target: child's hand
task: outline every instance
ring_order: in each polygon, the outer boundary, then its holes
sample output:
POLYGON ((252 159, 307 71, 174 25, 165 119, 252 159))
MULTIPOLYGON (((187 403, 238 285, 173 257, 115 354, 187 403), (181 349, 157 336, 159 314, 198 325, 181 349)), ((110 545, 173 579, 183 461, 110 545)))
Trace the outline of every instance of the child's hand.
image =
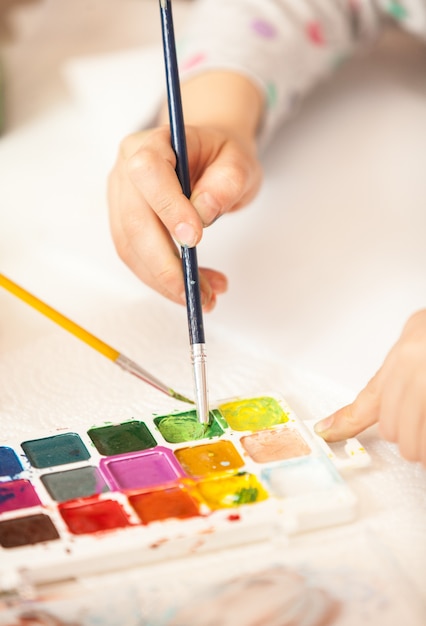
MULTIPOLYGON (((178 244, 193 247, 201 240, 203 228, 212 224, 219 216, 242 207, 252 199, 258 190, 261 180, 260 166, 256 158, 254 142, 250 142, 219 128, 195 126, 187 126, 187 144, 192 193, 190 202, 183 194, 175 170, 175 155, 171 147, 169 129, 165 126, 131 135, 123 140, 116 163, 110 175, 108 192, 112 237, 119 255, 138 277, 148 285, 175 302, 185 303, 184 285, 178 244)), ((200 268, 200 284, 203 307, 206 312, 214 307, 217 295, 223 293, 227 287, 226 276, 212 269, 200 268)))
POLYGON ((333 442, 354 436, 369 426, 378 422, 380 434, 388 441, 397 443, 402 456, 411 461, 420 461, 426 467, 426 309, 414 314, 407 322, 399 339, 388 355, 379 371, 360 393, 352 404, 344 407, 316 425, 315 429, 326 441, 333 442))

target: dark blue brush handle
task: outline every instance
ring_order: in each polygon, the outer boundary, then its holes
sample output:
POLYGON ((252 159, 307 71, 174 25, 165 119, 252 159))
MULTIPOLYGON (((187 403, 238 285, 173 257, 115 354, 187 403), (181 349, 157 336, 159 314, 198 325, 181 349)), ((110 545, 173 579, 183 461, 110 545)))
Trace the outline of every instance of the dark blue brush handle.
MULTIPOLYGON (((161 21, 162 29, 164 59, 165 63, 169 116, 171 135, 171 144, 176 156, 176 172, 184 194, 189 199, 191 194, 187 149, 180 86, 174 31, 171 0, 160 0, 161 21)), ((182 247, 181 252, 185 286, 189 332, 191 344, 205 344, 203 320, 200 291, 197 252, 195 247, 191 248, 182 247)))

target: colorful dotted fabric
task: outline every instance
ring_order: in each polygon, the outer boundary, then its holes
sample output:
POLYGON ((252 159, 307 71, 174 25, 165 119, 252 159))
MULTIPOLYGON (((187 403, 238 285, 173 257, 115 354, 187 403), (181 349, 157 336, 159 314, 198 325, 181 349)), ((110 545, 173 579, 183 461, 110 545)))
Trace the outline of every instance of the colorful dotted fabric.
POLYGON ((294 111, 295 94, 299 98, 323 78, 331 73, 358 48, 370 44, 378 34, 386 21, 392 20, 402 27, 426 38, 426 0, 238 0, 199 0, 195 3, 191 21, 179 52, 181 79, 205 70, 222 68, 234 70, 248 76, 260 86, 265 95, 265 112, 259 140, 264 143, 272 136, 281 122, 294 111))

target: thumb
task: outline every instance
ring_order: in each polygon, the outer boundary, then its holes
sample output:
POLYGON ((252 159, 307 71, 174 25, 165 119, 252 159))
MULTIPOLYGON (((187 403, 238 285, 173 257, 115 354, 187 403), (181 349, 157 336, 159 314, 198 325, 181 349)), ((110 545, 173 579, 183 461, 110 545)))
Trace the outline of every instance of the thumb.
POLYGON ((331 443, 354 437, 361 432, 378 421, 379 417, 380 399, 376 375, 359 394, 353 403, 345 406, 323 420, 317 423, 314 428, 315 432, 325 440, 331 443))

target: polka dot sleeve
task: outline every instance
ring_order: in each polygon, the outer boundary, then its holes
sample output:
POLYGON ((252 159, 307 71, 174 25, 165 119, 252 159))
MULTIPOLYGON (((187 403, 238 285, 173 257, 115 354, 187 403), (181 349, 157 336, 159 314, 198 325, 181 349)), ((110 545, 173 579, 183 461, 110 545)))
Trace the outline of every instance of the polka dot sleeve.
POLYGON ((426 38, 426 0, 197 0, 189 23, 178 50, 182 80, 209 69, 224 69, 233 70, 248 76, 262 89, 265 99, 264 115, 259 135, 259 142, 265 145, 284 119, 292 114, 301 98, 312 87, 331 73, 348 56, 371 45, 385 21, 393 20, 414 33, 426 38))

